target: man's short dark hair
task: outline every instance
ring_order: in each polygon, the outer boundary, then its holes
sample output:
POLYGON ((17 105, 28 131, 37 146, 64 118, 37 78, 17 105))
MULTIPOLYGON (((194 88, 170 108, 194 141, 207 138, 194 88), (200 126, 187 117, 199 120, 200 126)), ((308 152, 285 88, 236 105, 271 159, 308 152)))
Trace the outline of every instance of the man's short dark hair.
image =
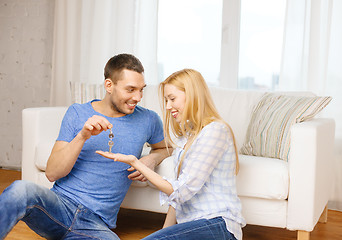
POLYGON ((118 78, 120 75, 121 71, 125 69, 134 71, 139 73, 143 73, 144 72, 144 68, 142 64, 139 59, 134 56, 130 54, 119 54, 109 59, 105 66, 104 71, 104 75, 105 79, 110 79, 115 83, 117 82, 118 78))

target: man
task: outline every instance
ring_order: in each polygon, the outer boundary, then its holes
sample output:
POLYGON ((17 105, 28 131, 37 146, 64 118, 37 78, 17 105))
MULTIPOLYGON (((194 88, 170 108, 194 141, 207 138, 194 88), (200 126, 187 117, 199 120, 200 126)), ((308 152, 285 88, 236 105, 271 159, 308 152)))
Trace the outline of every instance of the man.
POLYGON ((59 135, 47 163, 46 176, 51 181, 55 181, 54 187, 50 190, 32 183, 23 181, 17 181, 7 188, 0 197, 0 239, 3 239, 19 220, 23 221, 38 234, 49 239, 120 239, 111 229, 115 228, 118 211, 132 180, 145 180, 144 176, 130 168, 127 164, 112 161, 95 153, 96 149, 134 155, 139 158, 144 144, 148 142, 152 148, 151 153, 139 160, 153 169, 157 165, 168 155, 163 135, 162 123, 158 115, 154 112, 136 105, 141 100, 145 86, 144 75, 144 68, 137 58, 128 54, 119 54, 110 59, 105 66, 105 79, 104 86, 107 92, 103 100, 96 100, 83 104, 74 104, 69 107, 63 119, 59 135), (114 145, 108 144, 112 140, 114 145))

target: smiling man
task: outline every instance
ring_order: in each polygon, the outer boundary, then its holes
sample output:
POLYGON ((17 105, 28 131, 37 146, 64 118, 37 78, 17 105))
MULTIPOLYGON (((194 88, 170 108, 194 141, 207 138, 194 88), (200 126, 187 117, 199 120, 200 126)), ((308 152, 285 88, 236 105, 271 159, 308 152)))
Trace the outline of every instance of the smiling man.
POLYGON ((100 100, 96 99, 84 104, 74 104, 69 107, 63 119, 59 135, 53 148, 47 164, 46 173, 47 178, 55 183, 51 190, 26 181, 17 181, 7 188, 0 197, 0 223, 0 239, 4 238, 17 222, 19 218, 38 234, 48 239, 120 239, 111 229, 115 229, 118 211, 132 180, 147 180, 139 172, 135 172, 126 164, 112 161, 95 153, 96 150, 109 151, 108 141, 113 141, 112 152, 136 156, 144 164, 153 169, 168 155, 165 144, 161 119, 156 113, 137 105, 141 100, 145 86, 143 66, 137 58, 129 54, 120 54, 111 58, 106 64, 104 73, 105 77, 104 85, 106 92, 104 99, 100 100), (140 158, 143 146, 147 142, 153 147, 149 155, 140 158))

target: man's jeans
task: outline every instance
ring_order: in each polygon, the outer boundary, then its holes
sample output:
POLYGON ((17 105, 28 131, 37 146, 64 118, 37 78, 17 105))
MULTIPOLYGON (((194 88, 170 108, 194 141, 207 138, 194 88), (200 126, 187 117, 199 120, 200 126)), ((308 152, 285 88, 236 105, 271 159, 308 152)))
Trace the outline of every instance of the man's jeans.
POLYGON ((117 235, 109 229, 99 216, 95 214, 90 210, 66 197, 36 184, 19 180, 11 184, 0 196, 0 239, 4 239, 5 237, 15 225, 20 220, 24 221, 27 225, 39 235, 48 239, 120 239, 117 235))
POLYGON ((198 220, 174 225, 160 230, 142 239, 145 240, 161 240, 159 239, 168 240, 179 240, 183 239, 190 240, 199 240, 197 239, 206 240, 236 240, 233 234, 230 233, 226 228, 226 223, 222 217, 218 217, 211 219, 202 219, 198 220))

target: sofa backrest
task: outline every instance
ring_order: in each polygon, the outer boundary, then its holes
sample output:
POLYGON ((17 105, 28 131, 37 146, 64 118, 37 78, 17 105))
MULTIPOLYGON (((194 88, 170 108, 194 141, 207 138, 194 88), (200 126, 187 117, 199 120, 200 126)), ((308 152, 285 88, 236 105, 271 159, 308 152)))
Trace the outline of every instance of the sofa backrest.
POLYGON ((245 139, 245 137, 252 113, 254 107, 259 101, 264 93, 260 91, 244 90, 239 90, 229 89, 214 87, 210 87, 211 95, 212 93, 213 100, 218 111, 222 118, 230 125, 233 130, 237 143, 238 148, 241 147, 245 139))
MULTIPOLYGON (((235 135, 238 147, 242 146, 247 130, 253 108, 255 104, 257 104, 264 92, 258 91, 240 90, 226 89, 228 88, 209 87, 215 104, 218 111, 223 118, 232 128, 235 135)), ((158 85, 148 85, 144 91, 144 95, 141 102, 141 105, 147 108, 156 111, 161 118, 162 116, 160 101, 158 94, 158 85)))

